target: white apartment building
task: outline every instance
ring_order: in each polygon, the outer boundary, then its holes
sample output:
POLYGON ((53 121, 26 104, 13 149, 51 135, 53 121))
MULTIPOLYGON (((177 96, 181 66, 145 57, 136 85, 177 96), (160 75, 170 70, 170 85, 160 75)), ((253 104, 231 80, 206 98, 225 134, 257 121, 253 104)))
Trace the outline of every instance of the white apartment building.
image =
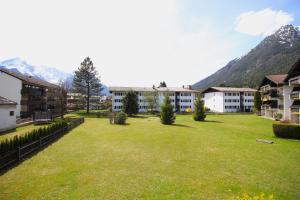
POLYGON ((209 109, 212 112, 218 112, 222 113, 227 112, 253 112, 254 102, 254 94, 256 91, 255 89, 247 88, 242 88, 222 87, 210 87, 202 92, 203 95, 204 93, 204 99, 205 107, 209 109))
POLYGON ((189 108, 193 111, 194 109, 194 102, 196 98, 198 91, 192 90, 190 86, 183 86, 182 88, 178 87, 157 87, 159 88, 153 87, 109 87, 109 90, 112 95, 112 111, 117 112, 122 110, 122 100, 124 96, 125 96, 127 92, 132 91, 136 92, 137 96, 138 96, 139 112, 146 112, 149 110, 148 106, 148 102, 145 101, 147 95, 151 94, 157 98, 157 103, 158 107, 154 108, 157 112, 159 110, 160 104, 162 104, 165 94, 169 96, 171 103, 174 107, 174 111, 179 112, 183 112, 189 108))

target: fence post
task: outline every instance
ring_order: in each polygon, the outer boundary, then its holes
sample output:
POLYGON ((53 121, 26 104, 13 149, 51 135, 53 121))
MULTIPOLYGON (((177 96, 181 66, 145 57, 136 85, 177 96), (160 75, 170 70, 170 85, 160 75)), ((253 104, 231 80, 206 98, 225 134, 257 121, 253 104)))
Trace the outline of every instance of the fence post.
POLYGON ((18 150, 18 161, 22 160, 21 159, 21 149, 19 145, 18 150))
POLYGON ((39 137, 39 146, 41 149, 42 146, 41 137, 39 137))

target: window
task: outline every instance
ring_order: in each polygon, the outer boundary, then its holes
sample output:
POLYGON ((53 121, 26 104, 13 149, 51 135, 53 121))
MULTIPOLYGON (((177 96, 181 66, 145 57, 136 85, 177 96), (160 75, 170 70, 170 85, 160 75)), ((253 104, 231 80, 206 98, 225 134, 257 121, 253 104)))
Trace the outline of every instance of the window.
POLYGON ((10 116, 14 116, 14 111, 10 111, 10 116))

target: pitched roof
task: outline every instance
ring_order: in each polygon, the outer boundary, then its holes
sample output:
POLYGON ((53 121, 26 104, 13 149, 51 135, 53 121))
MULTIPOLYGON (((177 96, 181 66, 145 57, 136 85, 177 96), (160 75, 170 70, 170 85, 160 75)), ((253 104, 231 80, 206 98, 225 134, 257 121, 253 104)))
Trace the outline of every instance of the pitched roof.
POLYGON ((0 72, 2 72, 14 77, 28 84, 32 84, 38 86, 49 88, 55 88, 60 87, 56 85, 48 82, 46 81, 40 80, 35 78, 31 76, 29 76, 16 72, 11 71, 5 68, 1 67, 0 70, 0 72))
POLYGON ((199 92, 199 91, 186 88, 176 87, 161 87, 157 88, 147 87, 109 87, 109 91, 113 91, 120 92, 124 91, 126 92, 131 91, 142 92, 146 92, 163 91, 182 92, 199 92))
POLYGON ((1 96, 0 97, 0 105, 17 105, 17 103, 13 101, 8 99, 1 96))
POLYGON ((217 92, 254 92, 257 90, 250 88, 243 88, 227 87, 212 87, 208 88, 201 93, 217 92))
POLYGON ((285 80, 285 79, 287 76, 287 74, 280 74, 276 75, 267 75, 266 78, 278 85, 279 84, 284 84, 285 80))

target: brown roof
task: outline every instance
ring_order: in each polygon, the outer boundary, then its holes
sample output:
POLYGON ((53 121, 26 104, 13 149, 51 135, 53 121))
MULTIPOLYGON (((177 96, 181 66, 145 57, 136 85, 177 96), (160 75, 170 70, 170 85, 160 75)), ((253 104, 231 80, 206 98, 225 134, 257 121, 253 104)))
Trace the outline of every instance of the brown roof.
POLYGON ((56 85, 48 82, 46 81, 41 80, 34 78, 35 77, 25 75, 17 72, 13 72, 5 68, 0 68, 0 72, 2 72, 14 77, 28 84, 30 84, 42 87, 51 88, 53 88, 60 87, 56 85))
POLYGON ((201 93, 217 92, 256 92, 256 90, 251 88, 242 88, 226 87, 212 87, 208 88, 201 93))
POLYGON ((17 105, 17 103, 13 101, 8 99, 1 96, 0 97, 0 105, 17 105))
POLYGON ((180 92, 199 92, 199 91, 186 88, 180 87, 158 87, 154 88, 150 87, 109 87, 109 91, 113 91, 120 92, 124 91, 125 92, 131 91, 142 92, 148 92, 161 91, 180 92))
POLYGON ((287 76, 287 74, 279 74, 277 75, 267 75, 266 78, 275 83, 278 85, 279 84, 284 84, 285 80, 285 79, 287 76))

